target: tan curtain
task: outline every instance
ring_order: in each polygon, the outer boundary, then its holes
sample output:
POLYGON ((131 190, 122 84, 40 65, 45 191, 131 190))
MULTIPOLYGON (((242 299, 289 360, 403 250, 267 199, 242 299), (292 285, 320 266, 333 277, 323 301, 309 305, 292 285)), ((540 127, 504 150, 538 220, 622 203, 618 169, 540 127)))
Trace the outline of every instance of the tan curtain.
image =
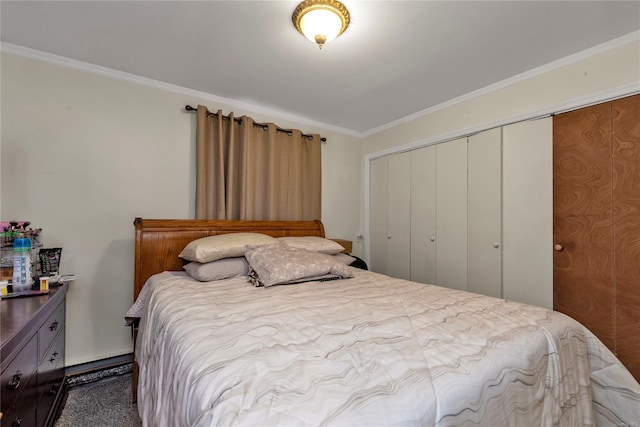
POLYGON ((321 207, 321 143, 319 135, 303 136, 300 130, 281 131, 272 123, 257 127, 249 116, 241 116, 240 124, 232 112, 225 118, 220 110, 214 115, 209 113, 206 107, 198 105, 196 144, 197 167, 196 194, 196 219, 290 220, 307 220, 320 219, 321 207))

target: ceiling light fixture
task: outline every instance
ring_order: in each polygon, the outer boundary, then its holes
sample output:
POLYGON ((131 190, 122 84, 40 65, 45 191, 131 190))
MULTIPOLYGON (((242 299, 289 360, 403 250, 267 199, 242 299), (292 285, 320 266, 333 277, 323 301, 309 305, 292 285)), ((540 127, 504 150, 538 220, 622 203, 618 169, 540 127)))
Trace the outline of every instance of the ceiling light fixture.
POLYGON ((317 43, 320 49, 326 44, 342 34, 349 24, 350 20, 350 16, 348 11, 342 3, 336 0, 305 0, 298 5, 293 13, 292 18, 293 23, 297 30, 312 42, 317 43))

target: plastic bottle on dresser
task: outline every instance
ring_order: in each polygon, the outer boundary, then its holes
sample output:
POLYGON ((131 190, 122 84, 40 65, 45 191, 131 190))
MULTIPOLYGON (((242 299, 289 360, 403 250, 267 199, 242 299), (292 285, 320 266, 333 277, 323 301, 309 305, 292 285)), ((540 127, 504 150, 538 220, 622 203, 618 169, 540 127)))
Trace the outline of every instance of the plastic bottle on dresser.
POLYGON ((31 275, 32 270, 31 263, 31 239, 20 236, 14 240, 14 254, 13 285, 13 291, 16 292, 27 291, 31 286, 33 281, 31 275))
POLYGON ((13 243, 13 271, 12 284, 13 292, 18 292, 22 290, 21 279, 21 271, 22 261, 21 257, 23 244, 22 237, 15 237, 13 243))

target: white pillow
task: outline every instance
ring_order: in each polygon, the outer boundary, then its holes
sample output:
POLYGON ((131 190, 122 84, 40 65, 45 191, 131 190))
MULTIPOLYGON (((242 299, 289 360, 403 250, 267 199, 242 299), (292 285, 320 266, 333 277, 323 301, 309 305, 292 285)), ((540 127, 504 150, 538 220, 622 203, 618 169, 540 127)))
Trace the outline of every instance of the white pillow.
POLYGON ((285 243, 289 246, 294 248, 307 250, 313 252, 318 252, 326 254, 336 254, 345 250, 345 248, 336 242, 332 240, 316 236, 308 236, 300 237, 288 236, 286 237, 280 237, 276 239, 279 241, 285 243))
POLYGON ((245 232, 242 233, 232 233, 216 235, 202 238, 190 242, 182 251, 178 256, 182 258, 191 261, 205 263, 225 258, 238 257, 244 256, 247 245, 255 247, 267 244, 271 244, 278 241, 274 238, 265 234, 245 232))

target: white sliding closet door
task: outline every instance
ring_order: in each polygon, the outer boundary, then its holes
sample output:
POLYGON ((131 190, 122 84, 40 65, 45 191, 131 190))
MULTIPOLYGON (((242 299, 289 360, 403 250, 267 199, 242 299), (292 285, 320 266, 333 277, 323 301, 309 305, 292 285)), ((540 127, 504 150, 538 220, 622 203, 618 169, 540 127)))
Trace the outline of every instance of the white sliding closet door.
POLYGON ((370 270, 394 277, 406 279, 410 279, 410 241, 411 237, 410 228, 410 173, 411 161, 410 152, 386 156, 373 160, 370 164, 370 270))
POLYGON ((501 128, 496 128, 468 137, 468 240, 467 244, 468 258, 468 271, 467 290, 473 292, 496 297, 502 297, 502 246, 501 237, 502 217, 501 182, 502 174, 501 167, 502 145, 501 128))
POLYGON ((467 139, 463 138, 436 145, 436 152, 437 169, 436 174, 436 222, 437 226, 436 241, 436 285, 463 290, 467 290, 467 139))
POLYGON ((552 154, 553 130, 551 117, 510 125, 503 127, 503 298, 553 309, 553 173, 552 154))
POLYGON ((435 243, 436 229, 436 146, 428 146, 411 152, 411 252, 411 280, 423 283, 436 284, 436 247, 435 243))
POLYGON ((388 203, 387 194, 388 168, 388 156, 378 158, 370 161, 370 245, 369 243, 370 251, 369 268, 373 271, 387 275, 387 207, 388 203))
POLYGON ((389 156, 388 171, 388 225, 387 274, 390 276, 405 279, 410 279, 410 273, 411 251, 410 247, 411 235, 410 212, 410 191, 411 157, 410 151, 389 156))

